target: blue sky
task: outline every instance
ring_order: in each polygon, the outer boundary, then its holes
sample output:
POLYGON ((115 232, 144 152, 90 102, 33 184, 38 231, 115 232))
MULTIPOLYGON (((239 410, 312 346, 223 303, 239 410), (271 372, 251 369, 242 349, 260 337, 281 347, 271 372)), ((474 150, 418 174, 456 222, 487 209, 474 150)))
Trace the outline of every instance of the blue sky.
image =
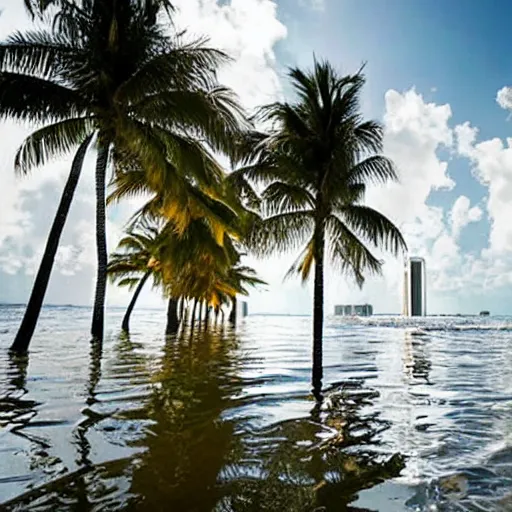
MULTIPOLYGON (((322 9, 312 10, 305 1, 299 7, 294 0, 284 0, 279 3, 282 19, 288 27, 288 37, 276 46, 281 65, 309 65, 313 50, 318 57, 329 59, 342 70, 353 71, 366 61, 367 84, 363 111, 370 117, 382 118, 385 108, 385 92, 391 89, 401 92, 414 88, 426 102, 451 106, 451 127, 469 121, 479 129, 479 140, 512 136, 512 126, 508 119, 508 114, 496 101, 496 92, 512 81, 512 63, 508 50, 512 42, 509 26, 512 4, 504 1, 485 2, 454 0, 447 2, 439 0, 425 1, 392 0, 380 1, 344 1, 324 0, 322 9)), ((489 189, 472 176, 473 161, 459 155, 455 148, 437 148, 437 154, 448 163, 448 173, 455 183, 451 190, 431 190, 426 204, 442 208, 446 214, 459 196, 463 195, 482 208, 482 220, 470 224, 461 231, 458 242, 461 252, 478 256, 489 244, 490 220, 485 207, 489 189)), ((446 307, 458 311, 471 312, 476 310, 482 300, 461 289, 459 293, 452 291, 446 307)), ((493 305, 495 311, 506 313, 508 309, 503 300, 511 295, 510 288, 501 287, 486 291, 485 302, 493 305)), ((433 301, 434 312, 443 310, 442 301, 433 301)))
MULTIPOLYGON (((494 0, 279 0, 175 0, 179 10, 177 22, 195 35, 208 34, 214 44, 234 55, 234 64, 221 75, 223 81, 234 88, 248 108, 290 95, 285 70, 289 65, 310 66, 313 54, 328 59, 341 71, 354 72, 365 61, 367 81, 362 104, 364 115, 381 120, 385 128, 385 152, 394 159, 402 178, 401 184, 388 190, 370 190, 367 201, 401 225, 412 251, 427 259, 429 312, 477 312, 484 308, 496 313, 512 313, 512 223, 507 222, 512 202, 512 151, 506 150, 506 138, 512 135, 512 92, 502 88, 512 85, 512 71, 510 23, 512 3, 494 0), (500 104, 496 98, 499 90, 504 90, 500 104)), ((25 301, 68 165, 64 160, 26 182, 13 179, 11 154, 27 130, 7 124, 3 130, 9 136, 0 143, 2 154, 0 165, 4 185, 0 195, 0 301, 25 301)), ((50 302, 89 304, 94 274, 92 175, 85 174, 66 232, 48 297, 50 302)), ((311 306, 310 288, 297 282, 281 282, 293 254, 253 263, 269 284, 266 291, 251 294, 250 305, 252 312, 309 313, 311 306)), ((328 312, 336 302, 371 301, 377 312, 400 312, 401 262, 383 255, 386 261, 383 279, 369 279, 362 291, 332 271, 328 278, 326 300, 328 312)), ((29 26, 21 7, 10 0, 1 0, 0 37, 5 37, 14 27, 23 29, 29 26)), ((136 205, 129 203, 110 217, 109 244, 112 249, 122 230, 123 219, 136 205)), ((124 304, 129 299, 127 294, 111 288, 109 295, 110 304, 124 304)), ((144 305, 158 305, 162 299, 149 291, 141 298, 144 305)))

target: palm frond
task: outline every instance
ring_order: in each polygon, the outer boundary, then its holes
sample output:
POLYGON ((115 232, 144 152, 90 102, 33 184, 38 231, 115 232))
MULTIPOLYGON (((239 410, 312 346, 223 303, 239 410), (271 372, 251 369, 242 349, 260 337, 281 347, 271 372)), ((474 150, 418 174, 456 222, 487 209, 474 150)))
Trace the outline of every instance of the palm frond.
POLYGON ((140 282, 140 278, 125 278, 120 280, 117 284, 117 286, 122 287, 127 287, 130 291, 134 289, 140 282))
POLYGON ((342 273, 354 278, 360 287, 364 282, 364 273, 378 274, 381 272, 382 262, 376 258, 364 244, 338 217, 331 215, 326 222, 326 230, 328 237, 328 245, 330 258, 335 267, 342 273))
POLYGON ((32 133, 26 138, 18 149, 15 156, 15 170, 20 173, 25 174, 36 167, 44 165, 56 158, 66 155, 93 133, 95 126, 93 118, 71 118, 60 122, 46 126, 32 133))
POLYGON ((225 186, 225 194, 231 205, 233 202, 240 203, 245 207, 255 211, 260 211, 261 199, 247 178, 245 178, 243 174, 237 171, 235 171, 228 174, 224 180, 225 186))
POLYGON ((273 253, 291 251, 301 246, 306 237, 310 236, 313 230, 314 224, 314 217, 312 212, 307 210, 277 214, 261 220, 254 225, 248 239, 248 244, 257 256, 267 256, 273 253))
POLYGON ((216 82, 215 71, 222 65, 229 61, 229 57, 224 52, 205 46, 207 40, 201 39, 188 43, 175 43, 173 48, 158 54, 143 66, 119 88, 116 94, 116 102, 136 104, 147 99, 151 95, 165 91, 173 90, 186 90, 192 88, 211 88, 216 82))
POLYGON ((314 238, 311 239, 287 272, 285 276, 285 279, 289 278, 299 273, 303 282, 306 282, 310 275, 315 260, 314 256, 315 250, 314 238))
POLYGON ((270 215, 285 212, 292 212, 298 210, 304 210, 313 209, 315 205, 315 200, 311 193, 303 187, 278 181, 273 183, 266 188, 262 194, 262 208, 265 214, 270 215))
POLYGON ((381 155, 373 155, 361 161, 350 169, 349 183, 353 184, 358 183, 384 184, 390 181, 397 181, 398 177, 397 178, 396 170, 391 160, 381 155))
POLYGON ((370 120, 361 123, 356 126, 354 130, 354 135, 358 150, 362 154, 381 153, 383 146, 383 128, 381 124, 375 121, 370 120))
POLYGON ((240 136, 241 131, 250 127, 249 123, 237 97, 232 90, 221 86, 216 86, 207 90, 199 89, 186 89, 168 90, 152 95, 146 95, 133 109, 138 118, 149 121, 176 133, 180 131, 203 141, 216 151, 220 151, 235 159, 238 151, 237 140, 240 136))
POLYGON ((59 121, 71 117, 76 118, 82 116, 84 111, 80 97, 76 92, 69 88, 45 79, 16 73, 2 71, 0 75, 0 117, 35 123, 52 122, 59 121))
POLYGON ((389 219, 379 212, 367 206, 352 204, 339 208, 337 213, 342 216, 345 223, 353 230, 376 247, 382 247, 396 255, 407 250, 407 246, 403 237, 399 230, 389 219))
POLYGON ((123 199, 137 197, 143 195, 154 195, 154 193, 149 186, 147 181, 146 172, 141 169, 128 170, 130 171, 116 173, 110 185, 111 191, 107 198, 107 205, 116 203, 123 199))
POLYGON ((6 41, 0 43, 0 70, 4 72, 8 71, 27 75, 36 76, 42 79, 52 79, 59 76, 60 67, 71 60, 82 57, 78 48, 71 43, 68 39, 56 33, 41 31, 36 32, 32 31, 24 33, 16 32, 8 37, 6 41))

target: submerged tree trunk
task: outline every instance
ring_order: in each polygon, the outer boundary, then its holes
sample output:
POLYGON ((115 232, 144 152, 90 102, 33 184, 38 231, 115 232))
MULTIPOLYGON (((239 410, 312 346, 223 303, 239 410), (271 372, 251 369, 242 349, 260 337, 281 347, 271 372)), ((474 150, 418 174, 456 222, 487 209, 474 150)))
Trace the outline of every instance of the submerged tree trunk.
POLYGON ((185 297, 182 296, 180 299, 180 303, 179 320, 180 323, 184 323, 185 305, 185 297))
POLYGON ((228 319, 231 324, 236 325, 237 319, 237 300, 236 296, 233 296, 232 298, 231 296, 232 308, 228 319))
POLYGON ((198 303, 199 307, 199 312, 198 321, 200 327, 202 323, 202 321, 203 303, 201 299, 198 303))
POLYGON ((151 274, 151 270, 148 270, 141 279, 138 284, 123 319, 122 324, 122 330, 129 333, 129 325, 130 317, 135 305, 137 300, 144 285, 151 274))
POLYGON ((211 307, 209 306, 207 302, 205 302, 205 311, 206 309, 205 316, 205 329, 208 329, 210 316, 211 311, 211 307))
POLYGON ((10 350, 17 352, 26 352, 28 348, 35 329, 44 299, 60 239, 81 172, 83 161, 92 137, 92 134, 81 144, 74 158, 69 176, 66 182, 56 215, 52 224, 43 256, 38 270, 27 306, 19 329, 10 350))
POLYGON ((93 338, 99 341, 103 341, 104 327, 104 307, 106 291, 107 269, 107 254, 105 216, 106 205, 105 202, 105 192, 106 170, 108 161, 109 145, 101 142, 98 150, 96 168, 96 234, 97 256, 97 275, 95 297, 91 330, 91 334, 93 338))
POLYGON ((321 395, 323 372, 323 307, 324 271, 324 236, 323 227, 320 226, 315 237, 315 264, 314 287, 313 324, 313 363, 312 376, 313 394, 317 400, 321 400, 321 395))
POLYGON ((166 335, 171 335, 177 333, 179 328, 178 311, 178 303, 177 299, 171 297, 169 299, 167 313, 167 318, 166 335))
POLYGON ((193 307, 192 311, 191 320, 191 324, 192 328, 194 327, 196 320, 196 311, 198 300, 196 299, 194 299, 193 307))

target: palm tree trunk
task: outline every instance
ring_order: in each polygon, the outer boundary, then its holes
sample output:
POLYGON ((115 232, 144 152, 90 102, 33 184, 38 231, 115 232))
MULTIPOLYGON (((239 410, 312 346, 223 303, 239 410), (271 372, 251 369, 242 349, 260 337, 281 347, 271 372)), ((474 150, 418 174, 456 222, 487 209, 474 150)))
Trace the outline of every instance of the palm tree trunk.
POLYGON ((232 296, 234 297, 231 297, 232 307, 228 320, 231 324, 236 325, 237 319, 237 300, 236 296, 232 296))
POLYGON ((323 227, 319 226, 315 238, 315 265, 314 288, 313 325, 313 363, 312 376, 313 394, 317 400, 321 400, 321 395, 323 371, 323 300, 324 278, 324 234, 323 227))
POLYGON ((107 269, 107 254, 105 216, 105 191, 106 171, 108 160, 108 144, 100 142, 101 146, 98 149, 96 168, 96 234, 97 256, 97 275, 95 297, 91 330, 92 338, 102 341, 104 332, 104 307, 106 291, 107 269))
POLYGON ((167 318, 166 335, 171 335, 177 333, 179 327, 178 312, 178 301, 174 298, 169 298, 167 314, 167 318))
POLYGON ((181 297, 180 302, 180 306, 179 319, 180 323, 184 323, 185 304, 185 297, 181 297))
POLYGON ((191 324, 192 328, 194 327, 196 319, 196 311, 198 300, 196 299, 194 299, 194 301, 191 318, 191 324))
POLYGON ((221 319, 221 323, 224 324, 225 320, 225 314, 223 309, 221 306, 220 311, 221 319))
POLYGON ((74 158, 69 176, 66 182, 63 192, 48 238, 44 253, 36 276, 31 294, 19 329, 10 350, 21 353, 27 351, 36 326, 47 288, 59 242, 82 169, 83 161, 92 137, 92 134, 81 144, 74 158))
POLYGON ((122 323, 122 330, 129 333, 129 325, 130 317, 135 305, 137 300, 144 285, 151 274, 149 269, 144 275, 139 282, 125 314, 122 323))
POLYGON ((220 309, 217 305, 215 308, 215 317, 214 324, 216 328, 218 324, 219 315, 220 311, 220 309))
POLYGON ((198 320, 199 326, 201 326, 202 320, 202 319, 203 302, 199 301, 199 316, 198 320))
POLYGON ((209 320, 211 311, 211 307, 209 306, 207 302, 205 302, 205 306, 206 310, 205 315, 205 329, 208 329, 209 324, 209 320))

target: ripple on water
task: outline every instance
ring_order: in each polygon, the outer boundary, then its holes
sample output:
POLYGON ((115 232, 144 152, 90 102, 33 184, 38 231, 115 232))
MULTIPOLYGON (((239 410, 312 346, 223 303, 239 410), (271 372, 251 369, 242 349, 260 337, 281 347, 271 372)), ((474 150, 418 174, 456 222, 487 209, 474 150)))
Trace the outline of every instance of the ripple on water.
MULTIPOLYGON (((324 346, 326 399, 320 408, 310 396, 311 320, 307 317, 248 317, 235 334, 229 329, 210 334, 198 333, 163 340, 163 313, 135 311, 132 336, 119 335, 114 328, 101 347, 90 345, 87 336, 90 312, 87 308, 44 308, 29 358, 11 358, 6 351, 24 308, 0 306, 0 500, 8 509, 71 510, 86 506, 91 509, 238 511, 243 510, 309 510, 321 504, 328 510, 344 510, 350 502, 354 510, 507 510, 512 507, 512 433, 510 423, 512 360, 508 341, 511 319, 440 318, 410 319, 387 317, 364 319, 327 319, 324 346)), ((124 312, 112 309, 106 325, 117 327, 124 312)))

